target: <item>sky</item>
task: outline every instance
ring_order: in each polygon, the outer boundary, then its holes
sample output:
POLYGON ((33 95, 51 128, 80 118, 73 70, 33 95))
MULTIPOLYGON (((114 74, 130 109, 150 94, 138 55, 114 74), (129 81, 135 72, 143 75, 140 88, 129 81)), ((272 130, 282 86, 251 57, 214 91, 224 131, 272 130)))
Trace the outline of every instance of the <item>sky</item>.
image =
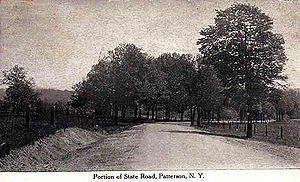
POLYGON ((213 24, 217 9, 225 9, 235 2, 249 3, 258 7, 273 19, 274 25, 273 32, 282 34, 285 40, 285 48, 288 61, 284 72, 289 76, 288 82, 291 87, 300 88, 300 0, 176 0, 57 0, 0 0, 0 71, 9 69, 16 64, 25 68, 29 76, 34 78, 36 86, 40 88, 71 89, 73 85, 82 80, 97 61, 108 51, 114 49, 119 43, 133 43, 155 57, 166 52, 190 53, 195 55, 199 52, 196 44, 201 29, 213 24))

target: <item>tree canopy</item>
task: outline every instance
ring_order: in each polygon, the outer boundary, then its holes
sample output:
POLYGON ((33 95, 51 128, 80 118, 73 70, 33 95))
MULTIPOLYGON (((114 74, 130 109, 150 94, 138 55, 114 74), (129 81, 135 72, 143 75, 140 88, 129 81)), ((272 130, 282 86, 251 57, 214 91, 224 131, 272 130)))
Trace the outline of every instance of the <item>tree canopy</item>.
POLYGON ((272 88, 278 88, 286 77, 282 74, 284 66, 287 60, 283 47, 284 39, 280 34, 276 34, 271 31, 273 23, 271 18, 264 13, 258 8, 254 6, 245 4, 235 4, 224 10, 217 10, 217 14, 215 18, 215 24, 199 32, 202 38, 198 39, 199 50, 205 62, 214 66, 218 76, 229 95, 240 94, 245 98, 250 105, 257 103, 260 99, 265 98, 272 88))
POLYGON ((283 47, 284 39, 280 34, 276 34, 271 31, 273 23, 272 19, 256 7, 248 4, 235 4, 224 10, 217 10, 215 20, 215 24, 204 29, 200 33, 201 37, 198 41, 199 49, 204 61, 208 64, 213 65, 218 77, 221 81, 224 88, 224 93, 229 97, 235 99, 240 98, 243 100, 236 100, 240 105, 247 104, 248 118, 247 136, 252 137, 252 129, 251 120, 254 116, 254 112, 257 111, 257 106, 266 101, 273 91, 282 87, 282 83, 287 78, 282 74, 287 58, 283 47))
POLYGON ((25 110, 27 106, 36 104, 36 103, 38 99, 38 93, 33 89, 34 85, 34 83, 33 78, 27 78, 27 73, 23 67, 18 67, 20 66, 16 65, 14 67, 9 70, 7 70, 3 71, 4 79, 3 77, 2 83, 8 85, 8 88, 6 89, 6 93, 4 97, 4 101, 8 104, 12 106, 13 112, 19 113, 20 112, 25 110))
POLYGON ((74 86, 73 104, 80 106, 88 107, 97 113, 117 117, 120 110, 124 113, 128 110, 134 110, 135 116, 138 110, 141 116, 141 107, 148 111, 152 110, 165 109, 166 119, 170 118, 170 112, 180 112, 183 119, 183 112, 190 108, 192 121, 197 110, 199 119, 203 114, 213 116, 215 111, 219 112, 225 101, 238 111, 248 108, 248 113, 264 105, 274 105, 279 108, 280 96, 275 99, 274 94, 281 93, 282 86, 286 78, 283 71, 287 59, 283 47, 284 41, 282 36, 272 32, 272 19, 255 6, 244 4, 235 4, 224 10, 218 10, 215 19, 215 24, 201 31, 197 44, 201 55, 193 56, 189 54, 169 53, 164 53, 155 58, 148 55, 140 48, 133 44, 120 44, 114 49, 110 51, 93 66, 86 79, 74 86))

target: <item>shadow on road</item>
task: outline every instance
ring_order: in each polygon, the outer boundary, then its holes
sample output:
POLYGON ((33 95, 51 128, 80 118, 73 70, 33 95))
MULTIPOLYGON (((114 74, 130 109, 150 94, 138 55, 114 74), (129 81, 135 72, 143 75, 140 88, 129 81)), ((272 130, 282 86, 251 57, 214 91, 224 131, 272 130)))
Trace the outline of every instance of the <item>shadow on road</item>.
POLYGON ((168 131, 162 131, 162 132, 177 133, 191 133, 196 134, 209 135, 218 136, 227 137, 234 138, 243 139, 247 139, 247 137, 245 136, 239 136, 227 134, 223 134, 211 133, 199 131, 181 131, 172 130, 168 131))
POLYGON ((163 122, 157 122, 153 124, 160 124, 173 125, 186 126, 190 126, 190 122, 175 121, 167 121, 163 122))

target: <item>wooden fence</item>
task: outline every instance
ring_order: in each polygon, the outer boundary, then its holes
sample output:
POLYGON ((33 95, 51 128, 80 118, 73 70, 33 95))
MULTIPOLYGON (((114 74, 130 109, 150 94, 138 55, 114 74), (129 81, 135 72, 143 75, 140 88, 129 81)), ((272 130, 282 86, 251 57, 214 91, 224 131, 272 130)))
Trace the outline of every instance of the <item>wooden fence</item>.
POLYGON ((104 126, 114 124, 110 118, 105 118, 98 116, 85 114, 87 115, 76 113, 67 109, 65 110, 57 110, 51 109, 50 112, 43 113, 39 113, 32 111, 28 111, 17 114, 13 114, 8 112, 0 112, 0 127, 3 128, 25 127, 36 126, 55 125, 53 126, 62 127, 76 126, 83 127, 104 126))

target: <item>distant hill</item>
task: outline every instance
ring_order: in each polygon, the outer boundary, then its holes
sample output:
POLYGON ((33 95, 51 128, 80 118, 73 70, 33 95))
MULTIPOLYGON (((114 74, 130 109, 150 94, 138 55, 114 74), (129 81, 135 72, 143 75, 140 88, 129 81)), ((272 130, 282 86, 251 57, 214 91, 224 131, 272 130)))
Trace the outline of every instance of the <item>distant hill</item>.
POLYGON ((46 101, 50 103, 54 103, 58 101, 64 102, 65 103, 69 101, 70 101, 70 97, 72 93, 71 91, 66 90, 62 91, 64 90, 48 89, 40 89, 36 90, 40 93, 40 99, 46 101))
MULTIPOLYGON (((40 96, 41 100, 46 101, 50 103, 54 103, 58 101, 64 102, 65 103, 69 101, 70 101, 71 91, 65 90, 48 89, 37 89, 37 90, 40 94, 40 96)), ((5 89, 0 88, 0 99, 2 100, 5 94, 5 89)))

